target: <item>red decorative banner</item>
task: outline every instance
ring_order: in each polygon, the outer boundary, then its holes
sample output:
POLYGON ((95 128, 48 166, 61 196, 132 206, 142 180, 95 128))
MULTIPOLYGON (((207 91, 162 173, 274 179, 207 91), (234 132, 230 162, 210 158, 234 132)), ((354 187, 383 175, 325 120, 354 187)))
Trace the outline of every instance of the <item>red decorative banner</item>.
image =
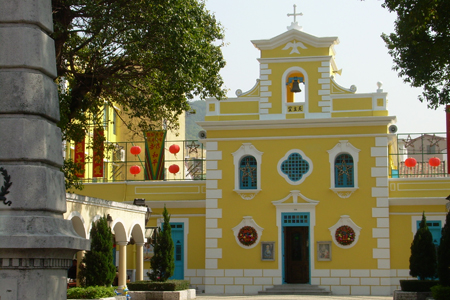
POLYGON ((104 169, 103 158, 104 160, 104 152, 103 139, 98 136, 103 136, 104 132, 103 128, 96 128, 94 129, 93 158, 93 177, 103 177, 104 169))
POLYGON ((159 131, 150 131, 144 133, 146 140, 146 150, 145 173, 145 180, 164 180, 164 146, 166 134, 166 130, 161 130, 159 131))
POLYGON ((79 172, 75 173, 76 176, 80 178, 84 178, 85 176, 85 140, 83 136, 83 140, 80 142, 75 143, 74 158, 74 162, 81 167, 81 172, 79 172))

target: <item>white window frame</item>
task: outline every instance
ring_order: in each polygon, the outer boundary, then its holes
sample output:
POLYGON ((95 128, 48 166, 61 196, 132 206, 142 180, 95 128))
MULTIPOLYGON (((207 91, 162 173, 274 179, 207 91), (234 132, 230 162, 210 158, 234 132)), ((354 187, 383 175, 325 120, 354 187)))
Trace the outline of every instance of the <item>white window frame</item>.
POLYGON ((240 195, 244 200, 250 200, 254 198, 261 190, 261 176, 262 154, 264 153, 258 150, 250 143, 243 143, 239 149, 233 153, 232 152, 234 165, 235 175, 235 186, 234 191, 240 195), (256 189, 240 189, 240 165, 241 159, 246 156, 252 156, 256 159, 257 167, 256 173, 257 173, 256 189))
POLYGON ((340 140, 332 149, 327 151, 329 153, 330 175, 330 189, 337 194, 340 198, 347 198, 351 196, 351 194, 359 188, 358 183, 358 170, 359 154, 360 150, 355 147, 347 140, 340 140), (335 182, 335 161, 337 157, 342 154, 348 154, 352 156, 353 160, 353 165, 354 187, 336 187, 335 182))

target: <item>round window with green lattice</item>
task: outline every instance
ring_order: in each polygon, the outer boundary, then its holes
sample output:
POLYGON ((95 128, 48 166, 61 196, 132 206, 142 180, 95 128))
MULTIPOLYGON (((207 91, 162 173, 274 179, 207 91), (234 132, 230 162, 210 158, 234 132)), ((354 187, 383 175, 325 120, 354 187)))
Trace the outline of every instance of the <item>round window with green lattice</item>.
POLYGON ((239 231, 238 236, 237 236, 240 243, 246 246, 249 246, 253 245, 256 241, 258 237, 258 235, 256 231, 253 227, 249 226, 243 226, 239 231))
POLYGON ((349 226, 345 225, 344 226, 340 226, 340 227, 336 229, 335 238, 338 243, 342 245, 347 246, 353 243, 355 239, 355 233, 353 229, 349 226))

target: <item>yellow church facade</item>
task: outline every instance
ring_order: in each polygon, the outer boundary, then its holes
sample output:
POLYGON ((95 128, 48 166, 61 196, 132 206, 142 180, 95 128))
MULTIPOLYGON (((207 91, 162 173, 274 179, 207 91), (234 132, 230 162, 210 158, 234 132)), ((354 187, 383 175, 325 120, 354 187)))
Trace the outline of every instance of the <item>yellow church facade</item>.
MULTIPOLYGON (((399 279, 409 279, 410 245, 423 212, 437 236, 448 212, 446 197, 450 188, 450 180, 444 176, 398 176, 397 137, 392 126, 397 120, 387 111, 387 94, 379 83, 372 93, 357 93, 356 86, 342 87, 336 81, 335 45, 339 43, 338 37, 315 37, 304 32, 294 22, 285 33, 270 39, 251 41, 262 52, 259 59, 260 75, 255 86, 246 92, 236 91, 236 97, 224 100, 208 99, 206 120, 198 123, 207 133, 201 141, 206 150, 206 180, 185 179, 170 181, 119 181, 103 183, 88 183, 81 194, 113 201, 132 203, 135 198, 144 198, 153 212, 147 227, 161 226, 163 205, 168 208, 179 245, 175 244, 175 258, 179 276, 190 281, 196 292, 254 294, 277 285, 302 284, 314 286, 338 295, 391 295, 399 286, 399 279)), ((150 269, 149 262, 144 262, 144 269, 150 269)))

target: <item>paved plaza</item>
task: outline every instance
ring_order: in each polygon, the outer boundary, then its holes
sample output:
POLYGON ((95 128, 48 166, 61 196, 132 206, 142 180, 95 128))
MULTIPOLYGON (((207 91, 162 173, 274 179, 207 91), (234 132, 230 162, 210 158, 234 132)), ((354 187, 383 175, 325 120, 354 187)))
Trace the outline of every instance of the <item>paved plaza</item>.
POLYGON ((197 294, 197 299, 204 300, 232 300, 237 299, 266 300, 286 300, 290 299, 311 300, 344 300, 348 299, 353 300, 392 300, 394 296, 357 296, 335 295, 326 296, 304 295, 215 295, 201 294, 197 294))

